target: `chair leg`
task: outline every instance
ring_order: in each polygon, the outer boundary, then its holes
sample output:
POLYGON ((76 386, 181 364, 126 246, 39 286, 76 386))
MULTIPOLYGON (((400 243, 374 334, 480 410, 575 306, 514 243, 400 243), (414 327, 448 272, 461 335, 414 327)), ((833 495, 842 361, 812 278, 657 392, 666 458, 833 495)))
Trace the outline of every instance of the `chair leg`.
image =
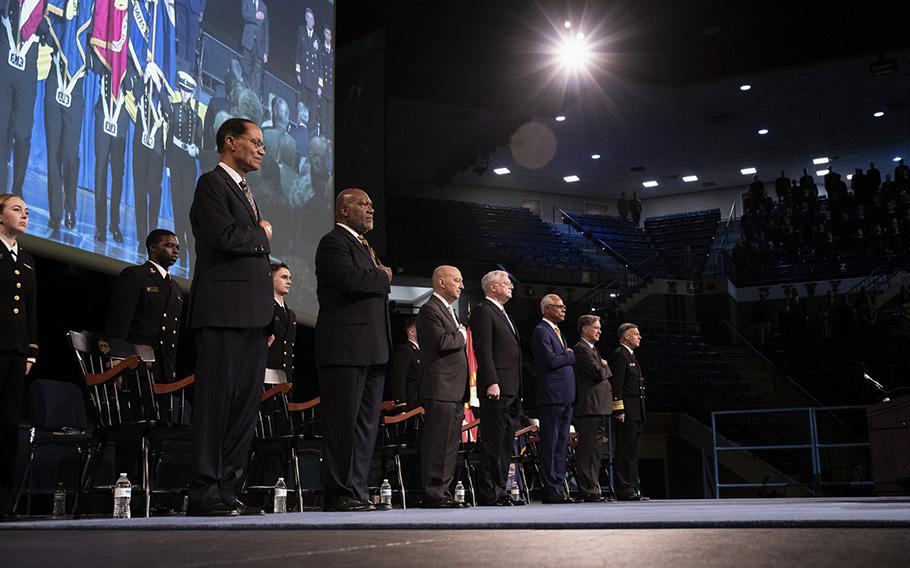
POLYGON ((81 488, 80 484, 81 482, 81 473, 84 466, 83 461, 85 457, 83 448, 80 446, 76 446, 75 450, 78 456, 77 476, 76 483, 73 507, 73 513, 74 517, 78 509, 80 502, 81 488))
MULTIPOLYGON (((17 510, 20 498, 25 488, 26 483, 30 480, 31 469, 33 464, 35 450, 34 447, 30 447, 28 460, 13 503, 12 508, 13 512, 17 510)), ((28 495, 29 502, 27 507, 30 515, 31 501, 31 490, 28 495)))
POLYGON ((399 453, 397 450, 394 454, 394 464, 396 472, 401 494, 402 502, 402 506, 403 510, 407 510, 406 501, 406 492, 405 487, 403 482, 403 478, 400 457, 399 453))
POLYGON ((142 489, 144 493, 144 510, 146 518, 150 517, 150 504, 151 498, 150 489, 149 454, 148 441, 144 436, 141 443, 142 461, 142 489))
POLYGON ((468 486, 471 496, 472 506, 477 507, 476 494, 474 486, 471 472, 471 468, 468 456, 467 451, 465 451, 463 461, 463 468, 468 482, 468 486))
POLYGON ((296 446, 291 446, 291 459, 297 492, 298 502, 298 511, 303 513, 304 504, 303 495, 303 491, 300 474, 299 463, 299 458, 296 446))
POLYGON ((530 505, 531 503, 530 490, 528 486, 527 479, 525 473, 523 464, 520 461, 515 464, 520 473, 522 485, 524 493, 526 504, 530 505))

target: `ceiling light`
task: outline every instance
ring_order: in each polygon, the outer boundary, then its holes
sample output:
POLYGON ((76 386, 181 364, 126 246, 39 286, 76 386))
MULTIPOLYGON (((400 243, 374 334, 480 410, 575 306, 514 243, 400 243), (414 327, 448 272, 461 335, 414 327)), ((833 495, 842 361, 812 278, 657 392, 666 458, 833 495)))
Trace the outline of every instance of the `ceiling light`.
POLYGON ((828 169, 822 169, 824 170, 820 170, 816 171, 816 175, 820 177, 825 176, 830 173, 830 170, 828 169))
POLYGON ((561 122, 566 120, 566 117, 563 115, 559 115, 555 117, 555 119, 557 122, 561 122))
POLYGON ((567 29, 571 28, 572 23, 568 20, 565 20, 564 23, 564 27, 567 29))
POLYGON ((759 135, 764 135, 768 134, 769 130, 764 128, 762 129, 760 129, 757 131, 759 135))
POLYGON ((902 160, 902 157, 898 156, 897 156, 893 158, 894 163, 895 162, 898 162, 902 160))
POLYGON ((580 32, 577 34, 576 35, 576 39, 580 41, 583 40, 585 36, 584 33, 580 32))
POLYGON ((853 179, 853 174, 848 174, 847 176, 847 180, 849 181, 853 179))
POLYGON ((819 158, 813 159, 813 164, 816 165, 820 165, 829 163, 829 158, 825 157, 821 158, 819 158))
POLYGON ((741 174, 743 175, 747 175, 756 174, 757 172, 756 168, 752 167, 747 168, 741 169, 741 174))
POLYGON ((687 176, 683 176, 682 179, 683 181, 688 183, 698 181, 698 177, 695 175, 691 175, 687 176))
POLYGON ((749 84, 743 84, 738 88, 742 91, 748 91, 751 89, 751 85, 749 84))
POLYGON ((572 183, 580 181, 580 178, 576 175, 570 175, 563 177, 564 181, 568 183, 572 183))
POLYGON ((500 168, 496 168, 492 171, 497 175, 505 175, 511 173, 509 169, 505 167, 498 167, 500 168))
POLYGON ((659 185, 657 181, 653 180, 649 180, 642 183, 642 184, 645 188, 649 188, 656 187, 659 185))
POLYGON ((592 154, 590 159, 597 160, 601 158, 601 155, 599 154, 592 154))
POLYGON ((882 111, 877 111, 872 115, 876 118, 879 118, 884 116, 886 114, 882 111))

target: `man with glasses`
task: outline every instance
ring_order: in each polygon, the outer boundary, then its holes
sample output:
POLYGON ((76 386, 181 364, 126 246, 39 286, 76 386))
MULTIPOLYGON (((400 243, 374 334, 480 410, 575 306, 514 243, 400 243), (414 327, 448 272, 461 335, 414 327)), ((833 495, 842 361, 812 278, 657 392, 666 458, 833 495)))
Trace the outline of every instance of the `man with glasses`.
POLYGON ((531 343, 536 378, 538 413, 540 424, 540 458, 543 489, 542 503, 568 503, 573 502, 566 489, 566 465, 573 403, 575 399, 575 379, 573 369, 575 357, 572 349, 568 347, 558 326, 565 319, 566 307, 558 295, 549 293, 540 300, 540 307, 543 318, 534 330, 531 343))
POLYGON ((197 350, 192 458, 193 480, 189 488, 189 516, 225 516, 263 514, 262 510, 247 506, 238 500, 241 481, 245 473, 266 365, 268 327, 273 317, 273 289, 269 260, 272 226, 261 215, 245 177, 260 168, 265 151, 259 126, 247 119, 231 118, 222 124, 216 135, 220 164, 199 178, 190 210, 190 219, 195 242, 195 263, 191 293, 190 325, 195 334, 197 350))
POLYGON ((512 298, 513 286, 506 271, 497 270, 488 273, 480 280, 485 296, 485 300, 475 307, 470 321, 477 364, 477 387, 480 400, 480 416, 482 432, 479 445, 481 468, 477 488, 478 504, 484 506, 510 506, 514 504, 505 489, 514 441, 515 423, 521 412, 520 388, 521 384, 521 363, 520 340, 517 330, 503 307, 512 298))

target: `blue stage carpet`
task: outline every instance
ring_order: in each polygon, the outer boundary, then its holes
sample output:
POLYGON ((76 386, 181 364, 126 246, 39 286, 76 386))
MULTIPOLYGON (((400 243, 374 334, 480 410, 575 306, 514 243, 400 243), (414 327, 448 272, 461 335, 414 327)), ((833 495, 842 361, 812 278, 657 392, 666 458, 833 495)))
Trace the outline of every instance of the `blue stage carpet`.
POLYGON ((207 518, 176 516, 121 520, 92 518, 76 520, 28 520, 0 525, 0 530, 46 529, 95 530, 113 529, 162 530, 251 529, 264 530, 293 530, 472 529, 564 529, 709 528, 818 527, 910 527, 910 498, 830 498, 826 499, 764 499, 682 500, 562 505, 535 505, 504 508, 491 507, 450 510, 400 509, 362 513, 325 513, 317 511, 255 517, 207 518))

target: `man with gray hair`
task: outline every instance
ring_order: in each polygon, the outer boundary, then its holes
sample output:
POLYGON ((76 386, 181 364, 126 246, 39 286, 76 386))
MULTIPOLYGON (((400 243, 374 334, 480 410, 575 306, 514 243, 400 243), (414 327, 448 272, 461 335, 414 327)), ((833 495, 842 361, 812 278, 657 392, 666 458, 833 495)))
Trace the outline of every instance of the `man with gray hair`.
POLYGON ((612 354, 609 365, 613 373, 611 380, 614 403, 613 414, 618 419, 614 458, 615 488, 617 501, 643 501, 649 499, 641 495, 639 479, 639 460, 641 437, 646 416, 644 378, 633 351, 641 344, 641 334, 636 324, 624 322, 618 329, 619 346, 612 354))
POLYGON ((484 506, 511 506, 513 502, 505 489, 514 440, 515 422, 520 413, 521 362, 520 341, 517 330, 503 307, 512 297, 513 285, 507 272, 498 270, 487 273, 480 282, 485 295, 484 301, 475 306, 471 319, 471 327, 475 354, 477 361, 477 386, 480 403, 479 415, 482 431, 479 446, 481 465, 477 489, 478 504, 484 506))
POLYGON ((540 458, 543 489, 542 503, 566 503, 573 502, 566 489, 566 465, 573 403, 575 399, 575 379, 572 366, 575 362, 573 350, 567 346, 558 325, 565 319, 566 306, 557 294, 547 294, 540 300, 540 307, 543 319, 534 329, 531 344, 536 378, 538 413, 540 421, 540 458))
POLYGON ((464 287, 461 273, 456 267, 443 265, 436 268, 432 276, 433 294, 419 310, 416 326, 418 340, 423 347, 419 388, 419 399, 427 413, 420 453, 421 475, 425 497, 424 506, 428 508, 456 508, 464 505, 453 499, 450 489, 454 474, 460 437, 460 430, 464 417, 464 404, 468 399, 468 369, 466 352, 467 330, 461 323, 453 307, 464 287))

